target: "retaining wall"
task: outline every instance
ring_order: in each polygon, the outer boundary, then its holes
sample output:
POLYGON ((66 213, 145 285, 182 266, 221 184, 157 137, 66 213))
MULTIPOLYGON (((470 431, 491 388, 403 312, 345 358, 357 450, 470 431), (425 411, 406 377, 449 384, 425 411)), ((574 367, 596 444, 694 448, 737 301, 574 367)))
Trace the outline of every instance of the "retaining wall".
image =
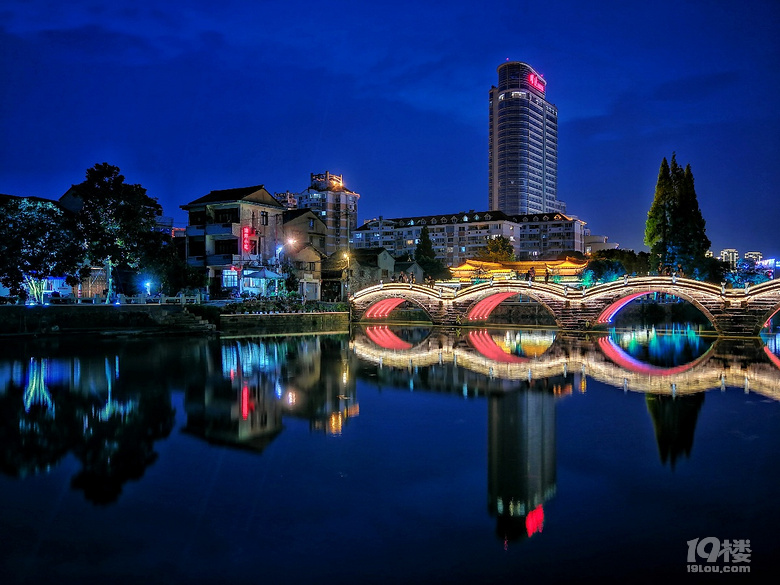
POLYGON ((326 312, 322 313, 289 313, 267 314, 224 314, 220 316, 220 333, 237 335, 250 334, 284 333, 349 331, 349 314, 345 312, 326 312))

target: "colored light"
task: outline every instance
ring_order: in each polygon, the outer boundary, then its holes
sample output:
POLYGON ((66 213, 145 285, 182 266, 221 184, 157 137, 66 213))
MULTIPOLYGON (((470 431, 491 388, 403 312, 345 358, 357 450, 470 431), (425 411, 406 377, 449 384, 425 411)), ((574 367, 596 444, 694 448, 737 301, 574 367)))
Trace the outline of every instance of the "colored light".
POLYGON ((388 299, 384 299, 371 306, 365 313, 365 318, 374 319, 386 317, 393 310, 406 300, 403 298, 390 298, 388 299))
POLYGON ((500 303, 514 295, 519 294, 516 292, 506 292, 502 293, 498 293, 482 300, 475 304, 470 311, 467 318, 471 321, 479 321, 486 320, 490 314, 500 303))
POLYGON ((533 74, 529 74, 528 79, 529 84, 534 88, 543 93, 545 92, 545 84, 537 75, 533 74))
POLYGON ((644 292, 639 292, 620 299, 607 307, 598 318, 596 322, 599 323, 609 323, 616 314, 625 306, 632 301, 640 297, 641 297, 652 293, 644 292))
POLYGON ((700 357, 693 361, 682 365, 666 368, 651 365, 640 361, 629 355, 611 339, 606 336, 598 340, 598 344, 602 352, 612 361, 619 366, 629 371, 642 374, 646 374, 650 376, 667 376, 681 373, 691 369, 701 362, 709 358, 709 355, 712 351, 712 347, 700 357))
POLYGON ((527 534, 529 537, 538 532, 541 533, 543 529, 544 519, 544 512, 542 506, 538 505, 534 510, 530 511, 526 517, 526 526, 527 534))
POLYGON ((250 227, 245 225, 242 229, 242 247, 245 252, 249 252, 251 248, 250 235, 250 227))
POLYGON ((242 388, 241 403, 241 412, 243 420, 247 420, 249 411, 249 389, 245 384, 242 388))
POLYGON ((385 349, 394 350, 404 350, 411 349, 413 345, 401 339, 394 333, 385 326, 370 326, 366 328, 366 335, 377 345, 385 349))
POLYGON ((485 329, 480 331, 471 331, 468 335, 468 340, 471 346, 480 354, 490 360, 502 363, 526 363, 530 361, 529 359, 505 352, 495 341, 485 329))

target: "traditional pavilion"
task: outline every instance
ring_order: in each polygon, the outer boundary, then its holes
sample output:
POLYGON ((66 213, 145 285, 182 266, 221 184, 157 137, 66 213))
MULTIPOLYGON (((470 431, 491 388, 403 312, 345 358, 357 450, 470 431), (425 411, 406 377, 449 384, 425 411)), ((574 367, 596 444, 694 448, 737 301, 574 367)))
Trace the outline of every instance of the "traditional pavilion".
POLYGON ((589 261, 568 257, 562 260, 516 261, 505 261, 497 262, 468 259, 458 267, 451 268, 453 279, 465 283, 472 283, 490 280, 506 280, 527 279, 533 274, 536 281, 544 281, 546 273, 549 279, 554 279, 559 282, 569 282, 578 281, 581 273, 586 267, 589 261))

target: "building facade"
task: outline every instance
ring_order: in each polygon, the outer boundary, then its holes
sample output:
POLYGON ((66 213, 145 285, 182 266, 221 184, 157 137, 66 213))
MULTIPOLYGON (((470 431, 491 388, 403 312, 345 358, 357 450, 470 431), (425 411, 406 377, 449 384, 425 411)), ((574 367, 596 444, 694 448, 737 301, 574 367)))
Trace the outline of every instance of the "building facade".
POLYGON ((729 264, 730 269, 734 270, 739 259, 739 254, 737 249, 729 248, 721 250, 720 255, 720 260, 729 264))
POLYGON ((420 216, 386 219, 381 217, 366 222, 353 233, 353 247, 357 249, 381 246, 388 250, 393 256, 414 255, 423 227, 427 227, 436 257, 449 266, 456 266, 468 259, 477 256, 481 248, 486 246, 487 240, 501 236, 507 238, 512 244, 517 259, 542 259, 554 257, 561 253, 574 251, 584 253, 586 223, 576 218, 557 213, 510 216, 500 211, 477 212, 471 211, 448 215, 420 216))
POLYGON ((511 61, 498 66, 498 85, 491 88, 489 94, 489 208, 513 215, 543 213, 566 213, 565 203, 557 199, 558 149, 558 109, 546 99, 546 80, 526 63, 511 61))
POLYGON ((311 185, 297 196, 297 208, 310 208, 325 224, 327 228, 327 235, 324 252, 329 256, 340 250, 348 250, 352 232, 357 228, 357 220, 358 202, 360 195, 344 187, 343 175, 334 175, 327 171, 320 174, 311 174, 311 185))
POLYGON ((214 191, 181 207, 188 213, 188 223, 184 235, 186 239, 185 252, 189 266, 200 266, 208 271, 209 287, 213 294, 228 288, 241 290, 242 270, 248 267, 272 266, 277 264, 277 248, 283 243, 283 215, 285 208, 261 185, 249 187, 214 191))

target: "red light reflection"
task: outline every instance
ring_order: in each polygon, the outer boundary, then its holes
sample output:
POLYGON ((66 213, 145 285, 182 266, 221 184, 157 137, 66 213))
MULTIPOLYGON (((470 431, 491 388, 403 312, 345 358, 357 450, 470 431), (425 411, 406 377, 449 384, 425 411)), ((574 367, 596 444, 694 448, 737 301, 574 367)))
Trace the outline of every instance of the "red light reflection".
POLYGON ((370 340, 377 345, 385 349, 394 350, 404 350, 411 349, 413 345, 401 339, 386 326, 370 326, 366 328, 366 333, 370 340))

